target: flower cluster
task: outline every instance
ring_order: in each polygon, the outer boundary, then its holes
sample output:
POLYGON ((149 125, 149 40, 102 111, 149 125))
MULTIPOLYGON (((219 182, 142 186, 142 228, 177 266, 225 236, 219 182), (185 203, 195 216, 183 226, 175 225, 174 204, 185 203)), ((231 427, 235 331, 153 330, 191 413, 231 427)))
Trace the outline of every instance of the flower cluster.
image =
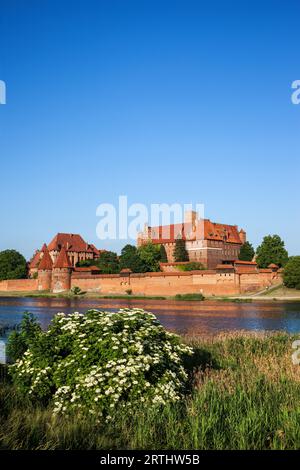
POLYGON ((47 331, 41 333, 22 359, 11 366, 13 378, 20 390, 34 398, 52 402, 54 414, 88 413, 98 418, 111 419, 112 412, 120 406, 131 410, 137 403, 144 403, 148 406, 162 405, 179 400, 183 394, 187 379, 187 374, 183 366, 183 356, 192 354, 192 349, 183 344, 177 335, 167 332, 154 315, 138 308, 134 309, 122 309, 115 313, 91 310, 84 314, 75 313, 68 315, 60 313, 54 317, 47 331))

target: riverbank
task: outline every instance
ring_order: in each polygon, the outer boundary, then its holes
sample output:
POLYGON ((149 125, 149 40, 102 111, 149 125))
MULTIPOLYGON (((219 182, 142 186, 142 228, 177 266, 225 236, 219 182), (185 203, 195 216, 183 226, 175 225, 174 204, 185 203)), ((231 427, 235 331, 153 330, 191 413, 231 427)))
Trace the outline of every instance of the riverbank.
POLYGON ((150 412, 141 405, 131 416, 126 411, 118 411, 110 423, 102 422, 98 424, 89 420, 59 418, 53 419, 49 407, 35 406, 28 400, 21 399, 7 377, 2 377, 0 384, 0 449, 195 449, 300 449, 300 432, 299 428, 300 412, 299 404, 300 392, 300 366, 292 364, 292 342, 300 337, 283 334, 259 334, 233 333, 199 339, 185 338, 187 342, 195 348, 195 355, 186 365, 191 372, 192 390, 180 403, 150 412))
POLYGON ((132 300, 158 300, 167 301, 171 300, 196 301, 209 300, 239 302, 264 301, 293 301, 300 302, 300 291, 295 289, 289 289, 282 286, 278 286, 262 292, 246 295, 222 296, 207 296, 203 299, 201 299, 201 293, 197 298, 197 294, 188 294, 180 296, 156 296, 130 295, 128 294, 124 295, 112 294, 105 295, 94 292, 88 292, 81 295, 75 295, 69 292, 66 292, 54 294, 49 291, 34 291, 29 292, 25 291, 13 292, 0 291, 0 297, 31 298, 44 298, 91 299, 112 299, 121 300, 125 299, 132 300))

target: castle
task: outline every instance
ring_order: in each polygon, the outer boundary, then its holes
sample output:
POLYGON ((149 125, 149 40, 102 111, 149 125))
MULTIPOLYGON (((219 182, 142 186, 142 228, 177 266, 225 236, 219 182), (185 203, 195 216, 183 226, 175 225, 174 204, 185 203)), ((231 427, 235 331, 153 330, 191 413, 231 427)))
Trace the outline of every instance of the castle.
POLYGON ((46 243, 41 249, 36 251, 28 266, 29 270, 29 275, 31 278, 37 275, 39 266, 46 250, 47 249, 51 258, 52 263, 55 264, 63 247, 65 248, 69 262, 71 267, 75 268, 78 262, 88 260, 98 259, 102 250, 98 250, 93 244, 88 244, 79 234, 58 233, 51 241, 47 247, 46 243))
POLYGON ((170 296, 189 293, 201 293, 205 296, 223 295, 235 295, 254 292, 282 283, 282 269, 272 264, 266 269, 259 269, 255 261, 238 261, 239 250, 246 240, 245 230, 239 230, 237 226, 213 223, 207 219, 198 219, 195 212, 190 212, 185 215, 185 222, 168 226, 148 227, 138 236, 138 246, 150 241, 165 245, 169 263, 161 263, 161 272, 133 273, 128 269, 124 269, 118 274, 102 274, 97 266, 76 267, 78 261, 98 259, 101 252, 93 245, 86 243, 80 235, 58 233, 47 247, 45 243, 40 251, 36 252, 29 265, 30 278, 0 281, 0 292, 50 291, 55 293, 67 291, 77 286, 84 291, 106 294, 125 294, 130 291, 137 295, 157 295, 170 296), (180 270, 178 264, 174 262, 173 252, 177 238, 183 238, 191 261, 201 262, 208 269, 185 272, 180 270))
POLYGON ((175 261, 173 256, 176 240, 179 238, 185 241, 185 245, 190 261, 202 263, 207 269, 214 269, 220 264, 231 264, 238 259, 241 246, 246 242, 246 233, 243 229, 239 230, 237 226, 224 224, 214 223, 207 219, 200 219, 195 211, 187 211, 183 223, 152 227, 146 225, 144 231, 139 234, 137 242, 138 247, 150 241, 155 244, 161 244, 165 247, 169 264, 175 261))

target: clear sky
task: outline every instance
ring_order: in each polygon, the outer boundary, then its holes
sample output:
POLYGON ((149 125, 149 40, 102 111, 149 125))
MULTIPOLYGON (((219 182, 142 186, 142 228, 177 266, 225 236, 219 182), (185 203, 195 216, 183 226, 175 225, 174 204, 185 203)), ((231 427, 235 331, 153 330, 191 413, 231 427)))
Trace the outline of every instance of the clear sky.
POLYGON ((0 105, 1 211, 0 249, 16 248, 29 258, 34 249, 49 241, 58 231, 79 233, 99 247, 119 249, 123 242, 103 242, 96 238, 96 207, 103 202, 116 203, 119 195, 128 195, 129 203, 205 203, 205 216, 214 221, 238 225, 246 230, 250 241, 257 247, 264 235, 276 233, 283 237, 290 254, 300 254, 299 184, 300 156, 300 107, 291 103, 291 83, 300 78, 300 30, 299 25, 300 1, 265 1, 119 0, 0 0, 0 77, 7 85, 7 105, 0 105))

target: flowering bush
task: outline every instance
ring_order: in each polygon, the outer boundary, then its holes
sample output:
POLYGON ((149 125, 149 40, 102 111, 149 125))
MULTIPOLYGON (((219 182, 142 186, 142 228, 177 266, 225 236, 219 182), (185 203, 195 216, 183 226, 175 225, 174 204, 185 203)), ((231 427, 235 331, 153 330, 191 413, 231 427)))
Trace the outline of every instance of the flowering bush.
POLYGON ((139 309, 122 309, 115 313, 90 310, 85 315, 77 313, 66 315, 60 312, 55 316, 46 332, 41 332, 22 358, 11 366, 11 372, 15 383, 22 392, 42 401, 53 403, 53 414, 90 413, 98 419, 101 415, 109 420, 114 409, 125 406, 129 410, 142 401, 148 406, 164 405, 168 402, 174 402, 180 399, 184 391, 187 379, 187 374, 183 366, 183 357, 192 353, 192 349, 182 343, 177 335, 167 332, 154 315, 139 309))

